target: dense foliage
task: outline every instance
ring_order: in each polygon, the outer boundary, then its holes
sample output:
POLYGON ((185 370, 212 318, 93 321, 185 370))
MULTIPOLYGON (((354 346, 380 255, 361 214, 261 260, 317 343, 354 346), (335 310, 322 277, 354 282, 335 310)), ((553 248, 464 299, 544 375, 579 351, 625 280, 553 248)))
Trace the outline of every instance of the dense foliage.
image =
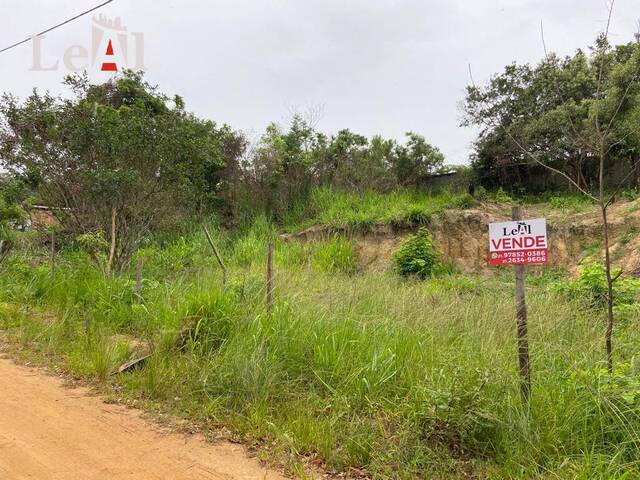
POLYGON ((444 157, 437 148, 429 144, 423 136, 412 132, 406 134, 407 140, 404 145, 378 136, 369 139, 345 129, 334 135, 328 136, 315 130, 300 116, 295 114, 287 130, 275 124, 271 124, 247 159, 242 172, 242 188, 246 199, 280 218, 297 206, 306 203, 314 186, 331 186, 341 190, 360 192, 368 190, 389 191, 397 187, 407 187, 423 185, 428 176, 442 170, 444 157))
POLYGON ((637 184, 640 173, 640 47, 638 41, 610 48, 605 37, 600 37, 589 54, 579 49, 574 55, 561 58, 551 53, 536 65, 512 63, 503 72, 492 77, 486 86, 469 85, 463 107, 465 115, 464 125, 480 126, 480 134, 475 144, 473 163, 481 182, 488 187, 504 186, 534 190, 566 183, 533 161, 523 150, 529 151, 540 161, 566 173, 581 187, 588 190, 597 183, 598 169, 597 158, 601 147, 607 154, 607 169, 617 181, 614 170, 634 172, 627 180, 633 185, 637 184), (601 133, 596 132, 596 116, 601 127, 601 133))
POLYGON ((71 99, 34 92, 22 105, 13 97, 5 95, 0 103, 0 111, 3 119, 0 130, 0 157, 14 175, 28 179, 37 189, 40 202, 51 207, 66 231, 76 235, 92 232, 104 232, 114 244, 113 260, 117 266, 123 266, 147 234, 187 214, 213 207, 212 203, 219 188, 221 171, 225 165, 224 148, 233 135, 227 127, 218 128, 213 122, 200 120, 185 111, 182 100, 178 97, 171 100, 143 81, 141 75, 129 72, 116 79, 100 85, 91 85, 85 76, 68 77, 66 83, 74 93, 71 99))
POLYGON ((22 103, 10 95, 4 95, 0 101, 0 158, 13 177, 29 184, 37 194, 38 202, 49 206, 71 238, 87 235, 104 239, 104 249, 111 247, 114 265, 122 269, 148 234, 168 229, 179 230, 189 218, 213 213, 232 222, 264 212, 281 220, 308 204, 314 187, 329 186, 346 192, 388 191, 398 187, 416 187, 443 167, 444 156, 421 135, 410 132, 404 145, 375 135, 371 140, 346 129, 330 136, 316 130, 302 117, 295 115, 287 129, 272 123, 254 146, 242 134, 188 113, 181 97, 170 98, 143 80, 142 73, 126 72, 103 84, 91 84, 84 75, 69 76, 65 82, 73 94, 68 98, 35 92, 22 103))
POLYGON ((416 234, 408 236, 403 242, 400 248, 394 255, 394 260, 396 268, 399 274, 406 277, 413 276, 424 279, 436 273, 441 270, 440 255, 435 245, 431 235, 426 227, 422 227, 416 234))

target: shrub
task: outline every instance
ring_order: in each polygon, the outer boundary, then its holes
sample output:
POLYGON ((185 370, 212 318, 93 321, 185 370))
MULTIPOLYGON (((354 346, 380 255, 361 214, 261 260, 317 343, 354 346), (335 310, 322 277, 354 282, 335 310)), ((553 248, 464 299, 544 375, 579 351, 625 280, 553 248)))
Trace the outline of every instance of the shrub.
POLYGON ((494 196, 496 202, 501 203, 510 203, 513 201, 511 197, 500 187, 495 193, 494 196))
POLYGON ((450 207, 453 208, 464 209, 468 209, 472 208, 475 204, 474 197, 467 193, 456 197, 450 202, 450 207))
POLYGON ((481 201, 485 201, 489 199, 489 193, 486 189, 486 188, 481 185, 480 185, 476 187, 475 192, 475 198, 481 201))
POLYGON ((440 253, 435 246, 432 236, 425 227, 421 227, 416 234, 410 236, 405 240, 400 248, 394 255, 395 267, 399 274, 405 277, 414 276, 424 279, 436 273, 442 269, 442 264, 440 260, 440 253))
MULTIPOLYGON (((607 286, 604 265, 598 262, 593 262, 583 267, 576 279, 569 281, 560 280, 556 285, 557 289, 583 302, 588 308, 603 308, 606 304, 607 286)), ((614 283, 614 307, 621 313, 630 311, 635 304, 637 299, 637 293, 640 286, 640 281, 632 278, 620 276, 614 283)), ((619 272, 615 271, 611 273, 615 277, 619 272)))

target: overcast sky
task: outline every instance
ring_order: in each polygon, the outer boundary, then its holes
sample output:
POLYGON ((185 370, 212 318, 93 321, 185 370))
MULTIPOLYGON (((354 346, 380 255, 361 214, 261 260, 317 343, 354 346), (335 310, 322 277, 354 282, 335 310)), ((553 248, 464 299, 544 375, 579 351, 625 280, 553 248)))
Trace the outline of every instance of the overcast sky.
MULTIPOLYGON (((183 95, 189 110, 220 123, 227 123, 256 137, 271 120, 284 124, 293 112, 316 111, 317 128, 330 134, 344 127, 368 136, 376 134, 401 139, 405 131, 418 131, 445 153, 448 163, 466 163, 475 131, 460 127, 459 101, 463 98, 470 63, 476 82, 482 82, 511 62, 536 62, 543 54, 539 23, 543 21, 548 48, 564 55, 588 46, 604 27, 608 11, 603 0, 200 0, 116 0, 98 12, 111 18, 120 17, 129 32, 143 32, 146 76, 166 93, 183 95)), ((59 60, 57 71, 32 71, 33 45, 25 44, 0 55, 0 90, 24 97, 34 87, 61 92, 60 80, 69 72, 64 65, 64 53, 75 44, 92 51, 92 18, 91 14, 48 34, 41 44, 41 65, 49 68, 59 60)), ((0 48, 66 19, 104 0, 0 0, 0 48)), ((631 40, 640 19, 640 0, 616 0, 611 39, 615 44, 631 40)), ((102 57, 88 70, 94 79, 105 79, 109 74, 100 72, 102 57)), ((129 63, 134 64, 135 37, 129 37, 129 63)), ((116 58, 122 64, 120 46, 114 39, 116 58)), ((74 65, 82 65, 83 58, 77 58, 74 65)))

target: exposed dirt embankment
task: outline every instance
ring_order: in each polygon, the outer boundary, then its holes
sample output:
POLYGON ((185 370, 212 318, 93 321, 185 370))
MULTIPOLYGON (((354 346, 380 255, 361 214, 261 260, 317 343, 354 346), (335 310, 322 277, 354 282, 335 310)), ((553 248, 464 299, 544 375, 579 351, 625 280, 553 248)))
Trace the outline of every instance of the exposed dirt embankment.
MULTIPOLYGON (((427 225, 444 256, 466 271, 487 269, 486 261, 488 249, 488 223, 510 219, 511 209, 510 205, 499 205, 486 203, 469 210, 448 210, 431 218, 427 225)), ((544 206, 531 206, 524 208, 525 218, 546 218, 550 243, 549 264, 573 269, 588 256, 599 253, 602 243, 602 231, 600 213, 596 206, 579 213, 552 209, 544 206)), ((408 228, 395 228, 389 225, 379 225, 366 232, 352 232, 325 226, 315 226, 296 234, 286 236, 287 239, 305 242, 325 239, 336 233, 344 234, 353 239, 357 246, 361 264, 367 270, 381 270, 389 267, 392 254, 399 246, 403 238, 417 230, 419 226, 408 228)), ((621 202, 610 206, 608 215, 610 226, 612 256, 615 264, 621 266, 626 273, 640 273, 640 199, 632 202, 621 202)))

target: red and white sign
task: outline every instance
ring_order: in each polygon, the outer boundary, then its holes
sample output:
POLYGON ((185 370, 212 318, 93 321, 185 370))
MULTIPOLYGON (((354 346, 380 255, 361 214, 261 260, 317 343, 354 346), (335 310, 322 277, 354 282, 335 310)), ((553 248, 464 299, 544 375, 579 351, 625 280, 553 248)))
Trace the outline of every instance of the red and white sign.
POLYGON ((489 224, 489 251, 488 260, 490 265, 521 264, 542 264, 547 263, 548 246, 546 224, 546 219, 525 220, 502 222, 489 224))

